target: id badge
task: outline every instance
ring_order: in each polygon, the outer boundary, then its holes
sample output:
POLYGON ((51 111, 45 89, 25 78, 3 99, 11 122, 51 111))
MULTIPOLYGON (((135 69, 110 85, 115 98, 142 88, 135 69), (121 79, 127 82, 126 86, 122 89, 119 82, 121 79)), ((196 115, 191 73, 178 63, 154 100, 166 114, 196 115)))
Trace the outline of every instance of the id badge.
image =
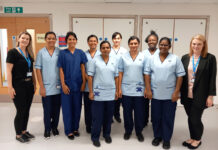
POLYGON ((189 81, 193 83, 194 83, 195 79, 194 78, 189 81))
POLYGON ((27 77, 32 77, 32 72, 27 72, 27 77))
POLYGON ((62 87, 59 85, 57 85, 56 88, 59 89, 62 87))

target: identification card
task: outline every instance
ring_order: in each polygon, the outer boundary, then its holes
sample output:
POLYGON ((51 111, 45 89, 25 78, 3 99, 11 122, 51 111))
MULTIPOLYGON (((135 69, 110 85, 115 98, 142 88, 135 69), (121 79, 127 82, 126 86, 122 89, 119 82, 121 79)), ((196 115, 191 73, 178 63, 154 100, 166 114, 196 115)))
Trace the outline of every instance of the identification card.
POLYGON ((189 81, 193 83, 194 83, 195 79, 194 78, 189 81))
POLYGON ((27 72, 27 77, 32 77, 32 72, 27 72))
POLYGON ((57 85, 56 88, 59 89, 62 87, 59 85, 57 85))

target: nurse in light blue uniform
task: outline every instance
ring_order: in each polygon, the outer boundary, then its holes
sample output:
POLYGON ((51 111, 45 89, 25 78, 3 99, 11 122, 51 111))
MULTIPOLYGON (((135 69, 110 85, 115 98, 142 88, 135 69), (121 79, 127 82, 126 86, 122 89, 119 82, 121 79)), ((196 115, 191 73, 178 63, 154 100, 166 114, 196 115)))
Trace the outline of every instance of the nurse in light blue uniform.
POLYGON ((154 134, 154 138, 151 145, 158 146, 163 139, 163 149, 170 149, 170 141, 173 133, 175 114, 177 104, 176 102, 180 96, 180 89, 182 82, 182 77, 185 73, 183 66, 180 59, 176 55, 169 53, 171 46, 170 38, 164 37, 160 39, 159 46, 160 51, 159 55, 155 55, 150 58, 144 70, 146 86, 146 91, 145 93, 148 98, 151 99, 151 113, 153 129, 154 134))
POLYGON ((74 139, 74 136, 79 136, 80 134, 78 130, 79 128, 80 117, 81 111, 81 107, 82 101, 81 92, 83 92, 85 88, 85 64, 87 60, 85 53, 80 49, 75 48, 77 42, 77 38, 76 34, 72 32, 68 32, 65 39, 67 44, 68 44, 68 48, 64 50, 60 51, 59 57, 58 60, 58 65, 60 72, 61 86, 62 90, 61 95, 61 101, 63 116, 65 132, 65 133, 71 141, 72 140, 74 139))
POLYGON ((127 140, 129 139, 132 133, 133 127, 135 125, 136 136, 140 142, 144 141, 144 136, 143 138, 142 132, 144 125, 144 108, 145 104, 144 93, 145 84, 144 83, 143 71, 145 62, 145 57, 142 53, 138 51, 138 49, 140 42, 139 38, 135 36, 131 36, 128 41, 129 49, 130 47, 130 52, 128 52, 122 56, 121 57, 119 64, 119 97, 122 97, 123 112, 124 118, 124 124, 125 130, 124 139, 127 140), (133 119, 133 110, 134 112, 134 122, 133 119))
MULTIPOLYGON (((146 37, 145 41, 148 45, 148 49, 143 50, 142 52, 146 57, 150 57, 154 55, 158 55, 159 53, 159 49, 157 48, 158 40, 158 36, 155 31, 151 30, 149 35, 146 37)), ((146 127, 149 121, 149 106, 150 100, 147 98, 145 98, 145 125, 146 127)))
POLYGON ((110 134, 111 132, 111 125, 114 109, 114 100, 119 98, 118 97, 118 64, 116 58, 109 56, 110 50, 111 50, 111 46, 109 42, 107 41, 103 41, 100 45, 101 55, 95 57, 95 59, 89 64, 88 69, 89 81, 88 79, 89 91, 89 97, 92 101, 93 99, 92 106, 92 118, 91 139, 93 142, 93 146, 99 147, 100 143, 99 139, 102 126, 103 126, 103 137, 105 138, 105 142, 107 143, 111 143, 112 141, 110 134))
MULTIPOLYGON (((116 57, 118 61, 118 63, 120 59, 122 55, 123 55, 128 52, 125 48, 121 46, 122 37, 121 33, 117 32, 114 32, 112 35, 112 39, 113 45, 111 49, 110 56, 115 57, 116 57)), ((120 98, 116 101, 115 102, 114 117, 117 122, 120 123, 121 123, 120 112, 120 105, 122 101, 122 98, 120 98)))
POLYGON ((40 95, 42 96, 42 100, 44 116, 44 124, 45 128, 44 135, 45 139, 50 137, 50 132, 51 130, 54 136, 59 135, 59 132, 57 128, 58 127, 60 110, 61 102, 61 95, 60 97, 61 90, 61 86, 59 74, 59 68, 57 67, 57 63, 60 50, 56 47, 55 48, 56 38, 56 34, 53 32, 47 32, 45 35, 46 47, 43 48, 38 52, 36 61, 35 66, 38 80, 40 87, 40 95))
POLYGON ((86 73, 86 85, 84 93, 83 91, 84 107, 84 114, 86 129, 87 133, 91 133, 91 124, 92 120, 91 109, 92 101, 88 98, 89 94, 88 83, 88 66, 90 62, 91 61, 96 57, 100 55, 101 53, 98 49, 97 51, 98 39, 96 35, 90 35, 89 37, 88 35, 87 42, 90 49, 85 52, 85 53, 87 57, 88 61, 85 65, 86 73))

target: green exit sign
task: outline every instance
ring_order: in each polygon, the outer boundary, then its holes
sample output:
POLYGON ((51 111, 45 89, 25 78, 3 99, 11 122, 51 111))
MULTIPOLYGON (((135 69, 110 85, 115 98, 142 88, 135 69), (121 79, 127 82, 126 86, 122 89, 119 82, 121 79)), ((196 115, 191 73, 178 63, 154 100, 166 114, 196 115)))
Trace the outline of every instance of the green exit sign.
POLYGON ((23 7, 4 7, 4 13, 23 13, 23 7))

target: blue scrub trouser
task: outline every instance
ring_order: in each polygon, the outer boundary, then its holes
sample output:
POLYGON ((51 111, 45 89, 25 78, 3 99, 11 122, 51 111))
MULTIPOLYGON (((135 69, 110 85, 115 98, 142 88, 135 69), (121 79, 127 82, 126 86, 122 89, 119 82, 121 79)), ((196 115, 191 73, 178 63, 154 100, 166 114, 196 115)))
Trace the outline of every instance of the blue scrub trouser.
POLYGON ((109 137, 111 132, 111 127, 112 119, 114 112, 114 100, 108 101, 95 101, 95 99, 92 103, 92 122, 91 137, 92 141, 97 141, 99 140, 102 124, 103 126, 103 137, 109 137))
POLYGON ((81 112, 81 92, 70 92, 69 96, 63 93, 61 95, 61 99, 62 109, 64 125, 65 130, 65 134, 67 135, 71 133, 73 133, 73 131, 78 131, 79 127, 80 118, 81 112))
POLYGON ((143 96, 124 96, 123 94, 122 99, 123 97, 122 102, 123 107, 124 123, 125 133, 131 134, 133 129, 134 124, 135 124, 135 128, 136 134, 138 134, 142 132, 145 122, 144 109, 145 104, 145 100, 143 96), (134 112, 134 122, 133 119, 133 110, 134 112))
POLYGON ((115 101, 114 115, 114 117, 116 117, 120 118, 120 105, 122 102, 122 98, 119 98, 119 99, 115 101))
POLYGON ((83 97, 84 95, 83 99, 84 97, 84 115, 86 128, 91 129, 92 119, 92 114, 91 109, 92 103, 93 101, 88 98, 89 94, 89 92, 83 92, 83 97))
POLYGON ((151 111, 152 123, 154 135, 155 139, 157 137, 161 138, 165 141, 170 141, 173 133, 174 124, 177 102, 173 102, 170 100, 162 100, 152 99, 151 102, 151 111))
POLYGON ((51 129, 57 129, 59 121, 60 112, 61 100, 61 95, 59 94, 55 95, 52 95, 44 97, 42 97, 43 110, 44 114, 44 121, 45 131, 51 131, 51 129))
POLYGON ((148 124, 149 120, 149 106, 150 100, 146 98, 145 101, 145 126, 148 124))

